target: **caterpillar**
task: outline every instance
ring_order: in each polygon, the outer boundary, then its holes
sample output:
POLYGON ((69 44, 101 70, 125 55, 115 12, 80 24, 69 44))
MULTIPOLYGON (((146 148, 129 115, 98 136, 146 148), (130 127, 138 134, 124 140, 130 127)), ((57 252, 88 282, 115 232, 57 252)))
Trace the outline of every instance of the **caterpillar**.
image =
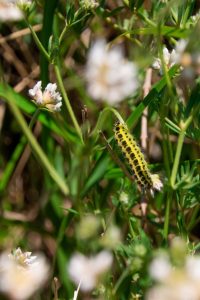
POLYGON ((146 190, 150 190, 150 191, 152 195, 154 194, 154 190, 161 190, 161 189, 163 185, 160 179, 158 174, 151 174, 149 170, 148 166, 143 154, 140 149, 135 140, 130 133, 125 123, 117 122, 114 127, 114 130, 115 138, 118 144, 126 158, 139 186, 143 189, 146 190))

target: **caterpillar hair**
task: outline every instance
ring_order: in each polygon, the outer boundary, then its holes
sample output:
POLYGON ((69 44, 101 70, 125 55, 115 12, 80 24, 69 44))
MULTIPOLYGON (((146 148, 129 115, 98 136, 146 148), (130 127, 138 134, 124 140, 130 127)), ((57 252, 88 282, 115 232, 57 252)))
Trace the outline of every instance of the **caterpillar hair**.
POLYGON ((151 174, 149 170, 148 166, 143 154, 140 149, 132 135, 130 133, 125 123, 117 122, 114 127, 115 138, 118 144, 126 158, 133 173, 139 186, 143 189, 148 190, 150 190, 151 194, 154 195, 154 190, 158 190, 159 192, 163 186, 158 174, 151 174))

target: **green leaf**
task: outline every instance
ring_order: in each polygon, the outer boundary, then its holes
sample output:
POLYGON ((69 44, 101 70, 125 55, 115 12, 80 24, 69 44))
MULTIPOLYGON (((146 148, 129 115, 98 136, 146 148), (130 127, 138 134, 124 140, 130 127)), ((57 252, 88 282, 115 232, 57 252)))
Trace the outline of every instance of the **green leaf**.
POLYGON ((169 119, 167 118, 165 118, 165 123, 168 128, 169 128, 173 131, 179 134, 181 130, 180 129, 178 126, 169 119))
POLYGON ((67 24, 72 24, 75 18, 75 8, 74 4, 69 1, 69 2, 66 3, 66 16, 67 24))
MULTIPOLYGON (((41 35, 41 41, 45 49, 47 50, 48 48, 49 39, 52 34, 52 30, 55 12, 56 6, 57 6, 59 1, 57 0, 52 0, 50 1, 45 1, 43 19, 43 23, 41 35)), ((49 63, 44 55, 41 52, 41 59, 40 57, 41 63, 40 65, 41 69, 41 78, 44 85, 48 85, 47 84, 49 81, 49 74, 48 69, 49 63)))
POLYGON ((179 173, 177 175, 177 182, 175 186, 176 189, 182 189, 187 190, 191 189, 196 186, 199 185, 199 174, 195 174, 196 172, 197 167, 195 163, 191 166, 189 161, 187 161, 182 165, 181 165, 179 173))
POLYGON ((91 172, 84 186, 82 191, 81 195, 83 198, 86 194, 92 187, 94 185, 101 180, 106 172, 107 168, 108 170, 108 165, 110 161, 110 157, 106 154, 108 153, 103 153, 98 160, 91 172))
POLYGON ((105 177, 107 179, 112 179, 121 178, 123 175, 124 174, 120 168, 114 168, 110 169, 106 172, 105 177))
MULTIPOLYGON (((67 270, 67 259, 68 261, 65 251, 60 247, 59 246, 57 253, 57 260, 59 272, 59 277, 65 287, 68 292, 69 290, 69 294, 73 295, 72 287, 72 283, 71 285, 67 270)), ((70 250, 66 251, 67 252, 70 250)))
POLYGON ((57 184, 57 185, 62 191, 66 196, 69 192, 68 186, 66 185, 65 181, 58 173, 52 165, 48 158, 41 147, 30 129, 27 124, 21 112, 17 106, 13 97, 13 96, 12 92, 10 95, 8 88, 4 91, 6 92, 2 97, 8 101, 11 110, 16 119, 20 126, 29 143, 32 148, 35 155, 43 166, 44 168, 49 174, 52 178, 57 184))

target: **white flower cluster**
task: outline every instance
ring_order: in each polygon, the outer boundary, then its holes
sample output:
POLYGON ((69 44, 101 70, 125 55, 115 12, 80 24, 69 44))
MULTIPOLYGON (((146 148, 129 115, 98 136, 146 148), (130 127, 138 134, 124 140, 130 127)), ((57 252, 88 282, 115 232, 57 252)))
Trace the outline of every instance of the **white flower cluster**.
POLYGON ((52 111, 60 111, 60 109, 62 105, 62 98, 59 92, 55 91, 57 90, 57 86, 55 82, 54 84, 50 83, 48 84, 45 89, 43 93, 42 88, 42 84, 40 80, 33 88, 29 90, 29 94, 33 99, 33 100, 39 107, 46 108, 52 111))
POLYGON ((29 9, 32 3, 32 0, 12 0, 15 1, 16 5, 23 11, 25 11, 29 9))
MULTIPOLYGON (((171 53, 169 51, 165 46, 163 49, 163 58, 164 62, 168 69, 169 68, 173 66, 175 62, 174 61, 175 50, 173 49, 171 53)), ((152 66, 153 69, 158 70, 162 73, 163 73, 162 67, 162 63, 160 58, 156 58, 153 63, 152 66)))
POLYGON ((22 19, 23 17, 23 15, 21 11, 12 1, 6 0, 0 0, 0 21, 2 22, 13 21, 17 21, 22 19))
MULTIPOLYGON (((188 42, 188 40, 182 39, 177 42, 175 49, 174 48, 170 54, 169 50, 165 47, 163 49, 163 58, 165 65, 169 68, 176 64, 180 65, 181 70, 182 72, 182 76, 186 79, 190 79, 188 80, 194 79, 196 75, 200 75, 200 54, 199 49, 194 49, 190 51, 187 50, 188 42)), ((159 71, 161 75, 163 74, 163 70, 162 65, 160 58, 156 58, 151 66, 155 69, 159 71)), ((192 44, 191 47, 192 49, 192 44)))
POLYGON ((160 191, 163 187, 163 184, 161 180, 160 179, 158 174, 150 174, 153 185, 151 189, 150 190, 150 191, 152 195, 153 197, 154 195, 154 190, 160 191))
POLYGON ((30 6, 32 2, 31 0, 0 0, 0 20, 1 22, 14 21, 22 20, 23 16, 22 10, 25 6, 26 8, 30 6))
MULTIPOLYGON (((175 64, 181 64, 183 55, 184 52, 188 42, 186 40, 182 39, 178 41, 176 45, 176 48, 174 49, 170 52, 169 51, 165 46, 163 49, 163 58, 164 62, 168 69, 172 67, 175 64)), ((161 74, 163 74, 162 63, 160 58, 156 58, 153 63, 152 66, 153 69, 158 70, 159 70, 161 74)))
POLYGON ((93 0, 81 0, 79 1, 81 8, 82 6, 85 10, 89 10, 97 8, 99 5, 99 3, 97 1, 93 0))
POLYGON ((45 283, 48 278, 49 268, 45 258, 41 255, 36 256, 32 256, 30 252, 22 252, 20 248, 17 248, 11 255, 5 252, 1 254, 0 259, 0 291, 6 294, 12 299, 19 300, 23 300, 27 299, 45 283))
POLYGON ((188 43, 188 42, 189 41, 182 39, 177 42, 173 56, 173 62, 176 64, 181 64, 182 58, 188 43))
POLYGON ((199 10, 196 14, 190 17, 191 19, 195 24, 199 21, 200 17, 200 12, 199 10))
POLYGON ((111 266, 112 265, 113 257, 111 253, 107 251, 101 251, 100 253, 95 256, 89 258, 79 253, 73 255, 69 262, 68 269, 68 270, 70 277, 74 282, 77 286, 80 285, 80 289, 85 292, 90 291, 95 288, 99 281, 100 276, 108 270, 111 266))
POLYGON ((153 260, 150 266, 150 274, 152 278, 158 283, 149 290, 146 296, 146 300, 183 300, 200 300, 200 256, 186 256, 184 266, 176 266, 172 265, 168 256, 164 254, 160 255, 153 260))
POLYGON ((118 45, 118 47, 108 48, 105 41, 101 39, 96 41, 92 46, 89 52, 88 57, 86 69, 86 78, 87 82, 88 92, 93 99, 99 101, 104 101, 111 105, 116 105, 127 97, 131 95, 135 92, 138 87, 137 69, 134 63, 130 62, 124 58, 122 50, 118 45))
POLYGON ((25 267, 27 267, 34 263, 37 258, 37 256, 32 256, 32 252, 22 252, 20 248, 16 248, 18 249, 14 250, 12 254, 8 254, 9 259, 15 262, 20 266, 25 267))

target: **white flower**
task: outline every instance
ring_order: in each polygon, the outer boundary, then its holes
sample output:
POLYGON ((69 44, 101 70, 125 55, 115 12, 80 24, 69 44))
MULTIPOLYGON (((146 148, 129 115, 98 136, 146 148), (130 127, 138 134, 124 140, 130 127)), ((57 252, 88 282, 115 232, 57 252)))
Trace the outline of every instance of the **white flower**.
POLYGON ((27 11, 30 7, 32 3, 32 0, 13 0, 15 1, 17 6, 23 11, 27 11))
POLYGON ((32 0, 14 0, 12 1, 16 2, 17 5, 28 5, 32 4, 32 0))
POLYGON ((196 14, 192 16, 191 15, 191 20, 195 23, 197 23, 199 21, 200 17, 200 11, 198 11, 197 14, 196 14))
POLYGON ((48 265, 45 258, 41 255, 31 257, 31 252, 27 252, 23 253, 19 247, 13 254, 9 254, 4 252, 0 257, 0 291, 6 294, 13 299, 20 300, 28 299, 29 297, 45 283, 48 277, 49 269, 48 265))
MULTIPOLYGON (((181 252, 180 255, 182 263, 180 265, 179 257, 172 256, 177 265, 173 265, 169 260, 169 256, 165 255, 159 256, 155 258, 151 264, 149 269, 150 275, 157 283, 151 288, 149 290, 146 295, 146 300, 169 300, 200 300, 200 256, 192 256, 190 255, 182 257, 181 252)), ((181 241, 176 239, 175 243, 179 242, 179 246, 181 241)), ((183 245, 183 252, 185 252, 185 245, 183 245)), ((173 254, 173 245, 171 254, 173 254)))
POLYGON ((147 294, 145 299, 148 300, 195 300, 199 300, 199 297, 197 289, 192 285, 188 284, 186 283, 188 282, 185 282, 181 284, 176 286, 177 287, 161 285, 162 286, 156 286, 150 289, 147 294))
POLYGON ((164 280, 170 275, 171 269, 171 265, 169 259, 166 255, 160 255, 154 259, 151 263, 149 269, 150 276, 155 280, 159 281, 163 281, 164 280))
POLYGON ((116 105, 127 97, 133 94, 136 90, 138 86, 137 73, 137 69, 134 63, 127 61, 123 56, 122 49, 119 47, 115 47, 109 50, 104 40, 97 40, 93 45, 89 51, 86 69, 86 77, 88 85, 88 92, 94 100, 106 101, 109 105, 116 105))
POLYGON ((25 252, 23 253, 20 248, 17 248, 17 249, 13 251, 13 253, 8 255, 9 258, 21 266, 25 267, 29 266, 34 263, 34 262, 37 258, 37 256, 32 256, 32 252, 25 252))
POLYGON ((7 0, 0 0, 0 21, 2 22, 13 21, 17 21, 22 19, 23 17, 23 15, 21 11, 16 5, 13 1, 7 0))
POLYGON ((22 19, 23 17, 22 9, 23 10, 27 10, 30 6, 32 3, 32 1, 30 0, 0 0, 0 21, 4 22, 9 21, 17 21, 22 19))
MULTIPOLYGON (((175 50, 173 49, 171 53, 169 51, 165 46, 163 49, 163 58, 164 62, 167 67, 168 68, 172 67, 175 63, 173 60, 173 58, 175 54, 175 50)), ((161 73, 162 74, 163 72, 162 67, 162 63, 160 58, 156 58, 153 63, 152 66, 155 70, 159 70, 161 73)))
POLYGON ((91 291, 98 284, 99 278, 102 274, 106 272, 111 266, 113 259, 112 255, 110 252, 106 251, 101 251, 100 253, 95 256, 91 257, 87 257, 79 253, 73 255, 71 259, 70 260, 68 267, 68 271, 71 279, 75 282, 76 285, 80 284, 80 289, 83 291, 91 291))
POLYGON ((81 0, 79 1, 81 6, 86 10, 94 9, 99 6, 99 3, 94 0, 81 0))
POLYGON ((29 94, 33 99, 36 104, 40 107, 46 108, 52 111, 60 111, 60 109, 62 105, 62 98, 59 92, 56 91, 57 87, 56 83, 53 84, 51 83, 48 84, 45 89, 43 93, 42 90, 42 84, 40 80, 33 88, 29 90, 29 94))
POLYGON ((176 45, 175 51, 173 53, 171 57, 171 59, 174 64, 180 64, 182 59, 182 57, 187 46, 188 42, 187 40, 182 39, 178 41, 176 45))
POLYGON ((154 190, 160 191, 163 187, 163 184, 161 180, 160 179, 158 174, 150 174, 151 179, 153 184, 152 189, 151 187, 150 191, 152 195, 153 197, 154 195, 154 190))
POLYGON ((200 257, 190 256, 188 258, 187 256, 186 263, 186 271, 188 275, 191 279, 196 280, 200 283, 200 257))

